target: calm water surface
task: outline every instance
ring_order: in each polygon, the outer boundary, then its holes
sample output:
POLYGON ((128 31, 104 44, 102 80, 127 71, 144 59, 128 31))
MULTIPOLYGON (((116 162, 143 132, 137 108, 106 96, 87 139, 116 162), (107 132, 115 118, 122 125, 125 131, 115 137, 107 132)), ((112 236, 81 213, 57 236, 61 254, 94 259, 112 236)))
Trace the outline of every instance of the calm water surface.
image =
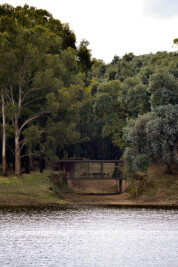
POLYGON ((98 207, 93 208, 87 207, 77 208, 59 209, 56 210, 52 209, 29 210, 25 209, 17 210, 10 210, 6 209, 0 210, 0 267, 8 266, 12 267, 19 266, 74 266, 78 267, 91 266, 140 266, 144 267, 155 266, 167 266, 171 267, 178 266, 178 210, 145 209, 102 208, 98 207))

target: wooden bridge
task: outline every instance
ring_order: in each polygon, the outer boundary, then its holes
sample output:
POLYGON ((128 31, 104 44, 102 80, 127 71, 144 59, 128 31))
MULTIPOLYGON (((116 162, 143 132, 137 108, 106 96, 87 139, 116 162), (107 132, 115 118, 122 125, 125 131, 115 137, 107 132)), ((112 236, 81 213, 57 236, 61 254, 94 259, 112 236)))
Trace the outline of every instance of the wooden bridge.
POLYGON ((123 165, 123 161, 119 160, 59 160, 55 165, 55 170, 61 170, 65 172, 67 176, 67 180, 69 185, 74 191, 82 193, 116 193, 120 192, 120 193, 124 191, 123 180, 121 173, 121 168, 123 165))

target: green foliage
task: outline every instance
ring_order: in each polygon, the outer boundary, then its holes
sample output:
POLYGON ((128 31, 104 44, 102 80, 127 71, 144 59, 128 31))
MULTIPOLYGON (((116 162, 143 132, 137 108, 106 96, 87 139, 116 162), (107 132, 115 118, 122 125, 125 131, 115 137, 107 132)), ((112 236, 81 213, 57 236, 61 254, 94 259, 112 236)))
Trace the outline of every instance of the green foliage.
POLYGON ((144 192, 150 188, 154 187, 153 186, 153 183, 151 179, 150 179, 146 176, 137 175, 137 176, 133 177, 135 178, 130 179, 130 183, 128 189, 129 194, 134 198, 136 198, 142 195, 143 193, 144 192))
POLYGON ((132 176, 137 173, 140 172, 144 173, 146 174, 148 169, 149 163, 150 163, 149 158, 146 154, 138 154, 138 152, 136 148, 131 147, 127 147, 125 150, 123 157, 124 157, 126 163, 125 168, 125 174, 126 172, 128 176, 130 175, 132 176))
POLYGON ((76 130, 77 123, 73 122, 67 123, 67 121, 59 121, 57 122, 52 119, 49 119, 46 127, 47 135, 46 140, 42 145, 42 151, 50 165, 52 165, 52 163, 58 159, 57 155, 57 151, 61 151, 64 147, 66 145, 74 144, 80 141, 80 133, 76 130))
POLYGON ((122 90, 120 95, 119 100, 122 106, 127 113, 127 116, 133 117, 137 117, 139 115, 137 114, 142 114, 150 110, 149 97, 148 93, 146 91, 146 86, 142 83, 138 77, 134 77, 132 78, 128 78, 122 83, 121 88, 122 90))
POLYGON ((99 84, 95 82, 96 83, 92 83, 91 86, 91 96, 92 96, 96 95, 98 86, 99 84))
POLYGON ((178 140, 178 105, 173 106, 173 105, 168 104, 170 105, 165 106, 161 106, 156 109, 154 113, 156 115, 147 123, 146 128, 147 140, 147 144, 149 148, 149 154, 160 161, 166 163, 166 164, 170 164, 174 162, 178 162, 178 158, 176 153, 176 149, 178 140))
POLYGON ((147 155, 143 154, 142 155, 138 155, 137 157, 137 161, 138 171, 142 172, 147 173, 148 168, 150 163, 149 158, 147 155))
POLYGON ((103 126, 102 133, 103 131, 103 136, 108 136, 112 134, 115 130, 117 128, 113 126, 115 120, 116 124, 118 122, 114 119, 118 116, 122 116, 122 114, 120 114, 121 109, 118 101, 118 97, 120 93, 120 82, 118 81, 108 81, 110 82, 105 82, 99 85, 97 89, 97 92, 93 106, 93 110, 95 115, 103 122, 103 126))
POLYGON ((76 38, 75 34, 70 28, 68 23, 66 23, 62 25, 62 48, 64 49, 68 49, 66 48, 70 47, 74 49, 76 49, 76 38))
POLYGON ((127 62, 132 61, 135 56, 132 52, 130 53, 127 54, 127 53, 123 56, 123 60, 125 60, 127 62))
POLYGON ((144 66, 143 69, 142 67, 139 73, 139 77, 142 83, 146 85, 149 83, 149 79, 152 74, 154 73, 153 69, 148 66, 144 66))
POLYGON ((128 188, 128 192, 132 195, 136 194, 135 193, 135 190, 133 186, 130 184, 128 188))
POLYGON ((158 72, 154 74, 150 77, 149 82, 148 90, 151 95, 150 100, 152 107, 155 107, 161 105, 173 104, 173 105, 178 103, 178 83, 174 76, 167 71, 165 70, 159 70, 158 72))
MULTIPOLYGON (((121 58, 115 55, 110 63, 106 64, 100 59, 92 58, 88 40, 83 40, 76 49, 76 36, 69 26, 56 19, 47 11, 26 5, 23 7, 19 6, 15 8, 9 5, 0 5, 0 85, 4 92, 7 127, 7 142, 14 148, 13 139, 18 132, 22 152, 23 141, 27 150, 38 151, 45 156, 50 164, 65 154, 100 159, 119 158, 124 148, 130 146, 125 152, 124 156, 128 164, 128 172, 142 172, 146 173, 149 162, 148 158, 159 160, 168 164, 176 161, 177 123, 178 85, 177 81, 178 75, 178 53, 159 52, 152 54, 136 56, 132 53, 127 53, 121 58)), ((173 42, 177 46, 177 37, 173 42)))
POLYGON ((53 162, 57 161, 56 151, 57 147, 56 140, 54 137, 49 135, 46 140, 46 141, 43 145, 41 151, 45 156, 45 158, 50 166, 52 166, 53 162))
POLYGON ((28 149, 29 150, 32 152, 34 152, 37 145, 38 144, 40 143, 41 138, 41 134, 38 127, 34 125, 29 126, 27 129, 26 128, 23 132, 24 138, 24 143, 28 149))
POLYGON ((109 81, 111 82, 106 82, 102 84, 99 85, 97 89, 97 93, 93 107, 95 113, 96 113, 100 116, 106 114, 111 114, 111 112, 115 112, 115 111, 118 107, 117 95, 119 95, 120 87, 120 82, 118 81, 109 81))
POLYGON ((85 40, 82 40, 79 46, 78 51, 78 56, 80 63, 81 70, 87 74, 89 70, 90 70, 92 66, 91 55, 91 50, 88 49, 89 42, 85 40))
POLYGON ((46 96, 47 100, 47 108, 52 115, 54 117, 55 117, 58 111, 59 107, 59 102, 58 102, 54 93, 50 93, 46 96))
POLYGON ((116 71, 111 71, 109 72, 109 76, 108 80, 115 80, 116 76, 116 71))
POLYGON ((12 125, 8 124, 6 126, 6 132, 7 138, 14 138, 14 130, 12 125))
MULTIPOLYGON (((178 105, 173 106, 169 104, 165 106, 159 106, 156 110, 141 116, 134 120, 129 121, 127 125, 124 129, 124 137, 126 141, 130 142, 131 147, 127 149, 125 153, 126 159, 129 165, 135 170, 137 165, 137 156, 144 154, 151 158, 155 159, 168 165, 175 162, 178 162, 178 158, 176 153, 176 149, 178 140, 178 105)), ((141 158, 141 165, 143 163, 141 158)))
POLYGON ((111 65, 115 65, 119 62, 120 58, 119 56, 115 55, 112 60, 111 65))
POLYGON ((102 64, 99 69, 98 72, 98 77, 103 77, 106 71, 106 65, 104 64, 102 64))
POLYGON ((67 23, 63 24, 58 20, 53 18, 52 14, 51 14, 47 11, 42 9, 38 9, 32 6, 24 5, 24 7, 18 6, 15 8, 9 5, 5 4, 0 6, 0 16, 6 16, 10 18, 14 18, 17 21, 22 25, 27 27, 31 27, 35 25, 39 25, 43 27, 47 28, 56 35, 60 37, 60 41, 61 47, 64 50, 68 48, 69 47, 76 49, 76 37, 73 31, 72 31, 67 23))

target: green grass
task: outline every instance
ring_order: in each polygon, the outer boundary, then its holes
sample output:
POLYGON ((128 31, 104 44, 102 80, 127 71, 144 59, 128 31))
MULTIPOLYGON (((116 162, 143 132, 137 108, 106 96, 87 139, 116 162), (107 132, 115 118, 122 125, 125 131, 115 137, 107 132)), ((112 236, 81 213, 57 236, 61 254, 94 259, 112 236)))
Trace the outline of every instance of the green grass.
POLYGON ((0 176, 0 205, 32 205, 61 204, 66 203, 52 190, 53 186, 52 182, 50 181, 49 176, 53 171, 45 171, 42 173, 36 172, 32 172, 29 174, 24 174, 20 177, 11 176, 7 178, 0 176))
MULTIPOLYGON (((39 206, 67 204, 68 202, 64 200, 65 198, 65 193, 68 193, 68 186, 59 183, 58 189, 49 179, 49 175, 52 173, 59 174, 59 172, 53 172, 50 170, 46 170, 42 173, 35 171, 28 174, 24 174, 20 177, 16 177, 11 174, 7 177, 8 178, 0 176, 0 206, 33 206, 37 205, 39 206)), ((173 175, 169 175, 165 174, 165 165, 154 164, 149 167, 148 174, 148 178, 150 182, 144 188, 140 195, 134 198, 130 197, 126 194, 126 200, 133 201, 133 203, 139 202, 142 203, 157 203, 178 204, 178 165, 173 166, 173 175)), ((134 186, 130 188, 134 190, 134 186)), ((83 196, 84 200, 87 196, 83 196)), ((102 199, 102 195, 100 201, 100 203, 102 199)), ((93 200, 93 204, 96 202, 93 200)), ((79 198, 82 199, 82 196, 79 198)), ((75 202, 75 198, 73 201, 75 202)))

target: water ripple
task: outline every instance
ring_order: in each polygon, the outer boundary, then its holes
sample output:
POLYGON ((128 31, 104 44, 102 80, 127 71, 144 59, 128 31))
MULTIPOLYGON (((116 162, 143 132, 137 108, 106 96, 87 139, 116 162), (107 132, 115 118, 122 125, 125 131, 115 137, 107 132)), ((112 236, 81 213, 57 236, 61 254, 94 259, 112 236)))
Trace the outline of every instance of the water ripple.
POLYGON ((136 209, 94 208, 75 208, 52 210, 48 209, 40 210, 7 210, 0 210, 0 266, 16 267, 29 266, 74 266, 78 267, 91 266, 140 266, 144 267, 155 266, 166 266, 177 267, 178 257, 177 249, 178 247, 178 210, 172 210, 136 209))

